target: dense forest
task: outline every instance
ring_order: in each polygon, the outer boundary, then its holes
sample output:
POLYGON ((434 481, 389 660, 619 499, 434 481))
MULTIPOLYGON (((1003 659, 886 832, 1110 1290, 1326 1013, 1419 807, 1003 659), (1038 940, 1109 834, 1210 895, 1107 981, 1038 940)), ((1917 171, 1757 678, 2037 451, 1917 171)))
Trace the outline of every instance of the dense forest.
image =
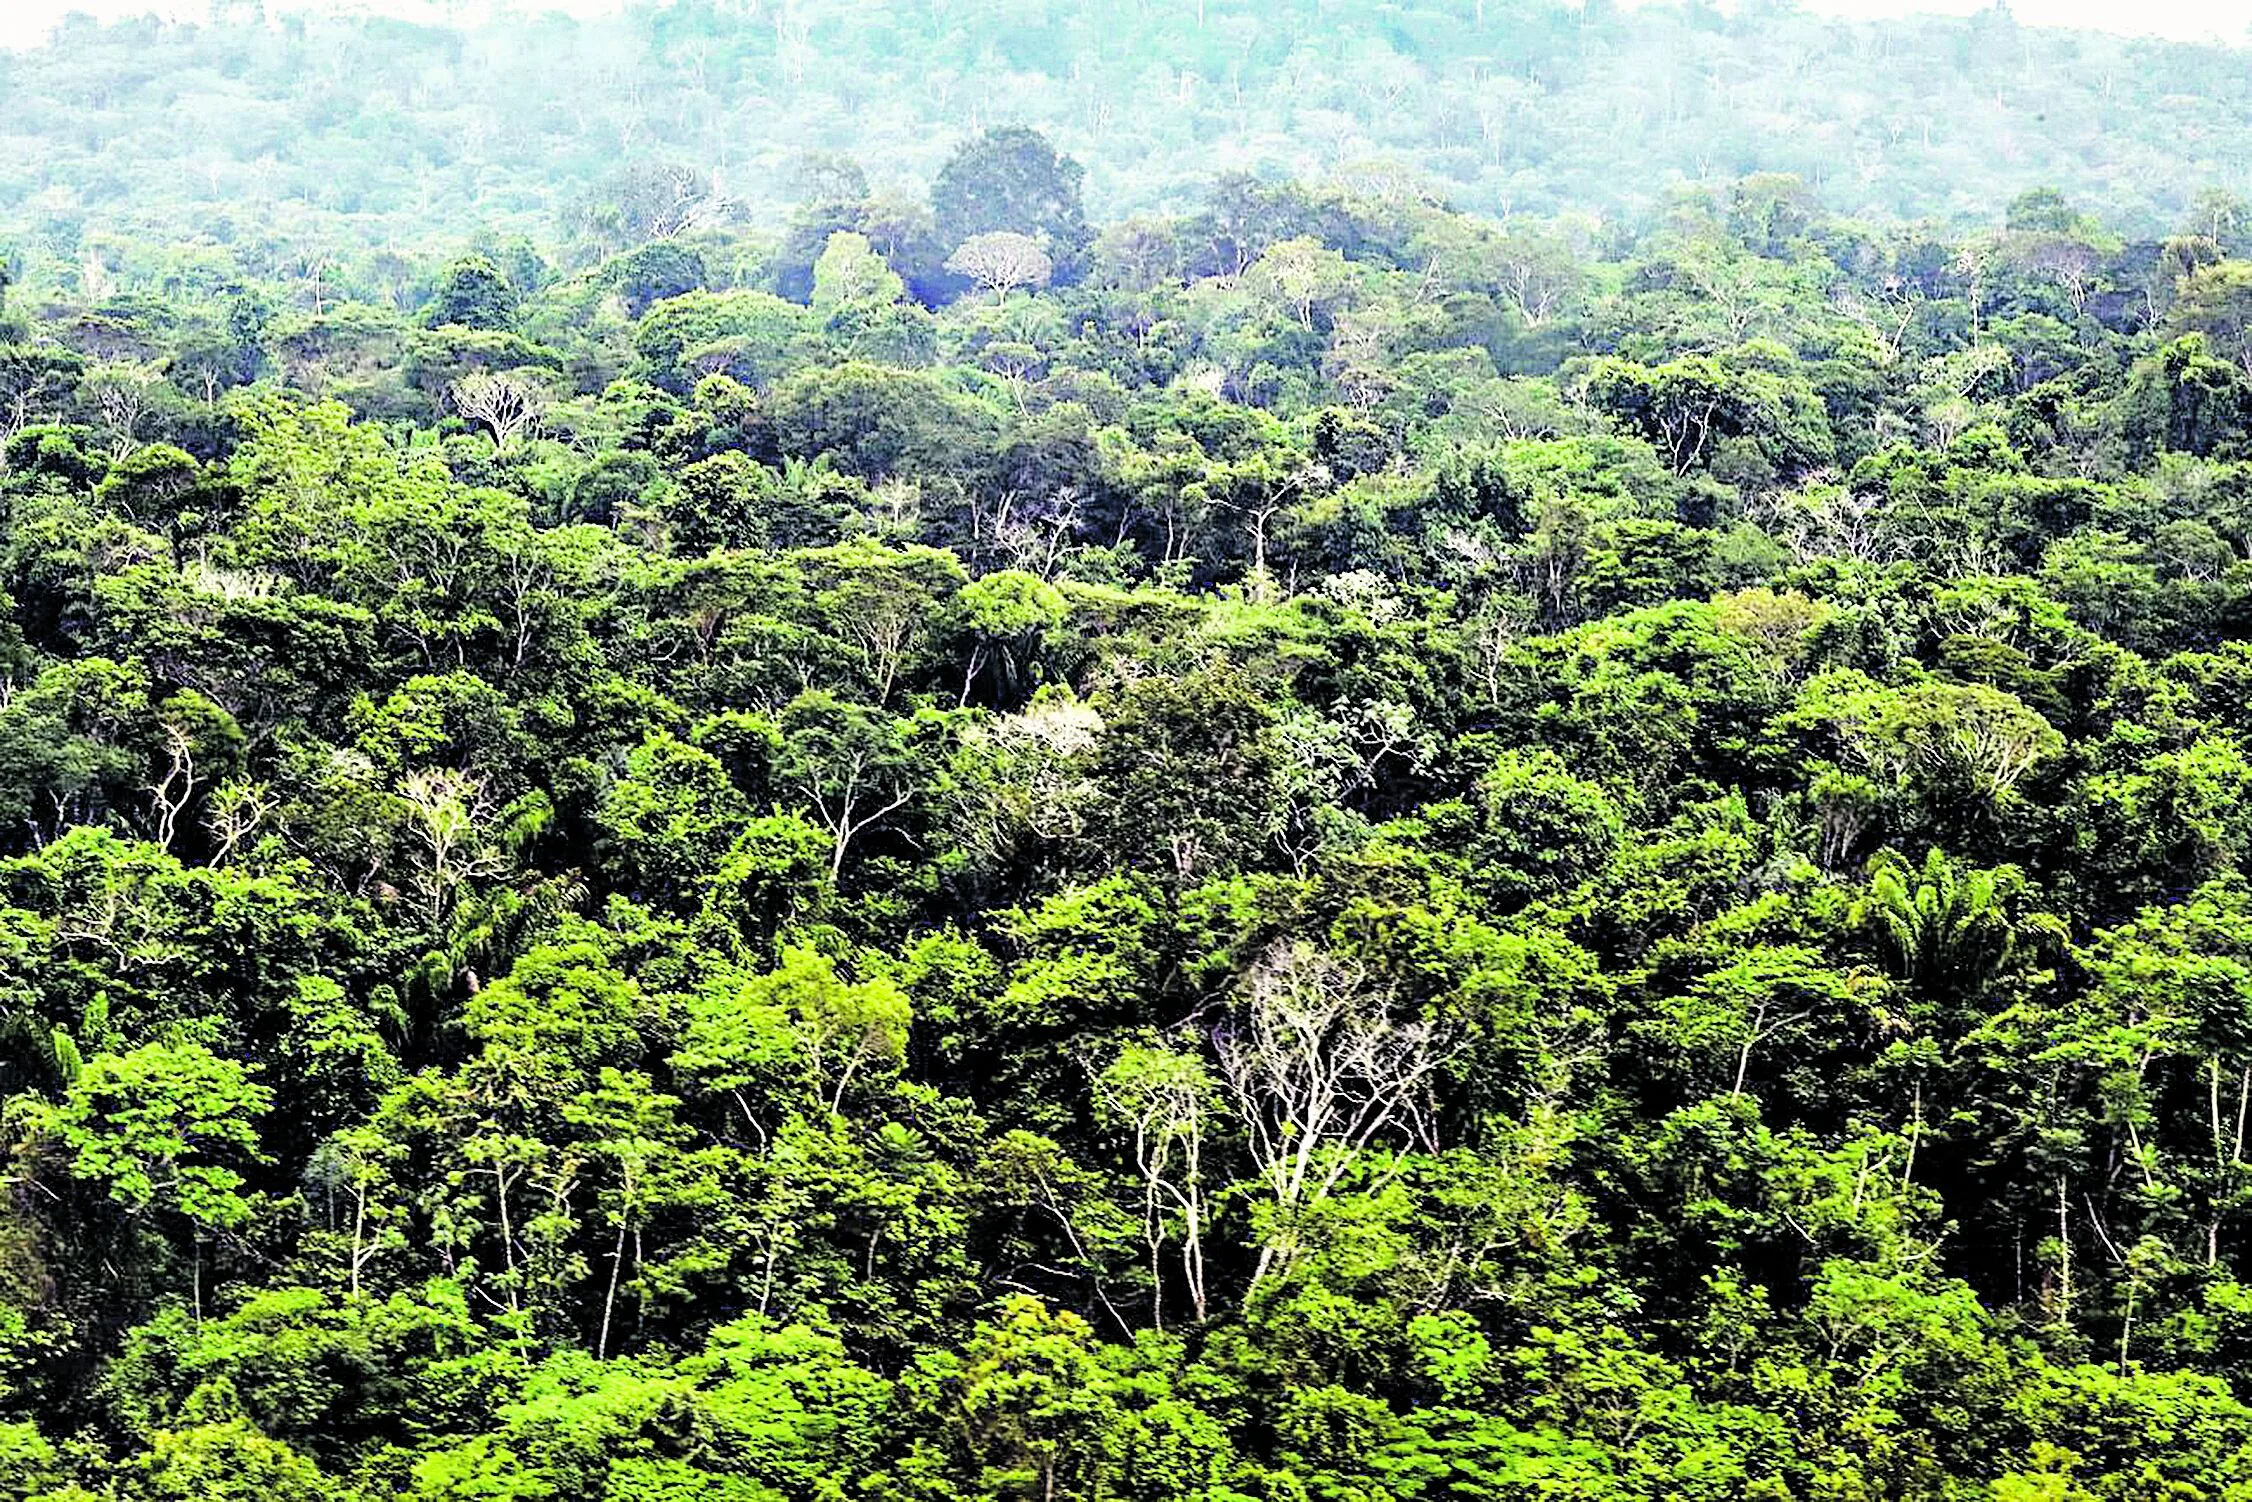
MULTIPOLYGON (((1794 13, 1383 11, 1383 28, 1489 28, 1546 101, 1595 105, 1640 35, 1700 77, 1735 56, 1783 114, 1674 184, 1614 115, 1557 116, 1527 195, 1559 212, 1499 211, 1518 131, 1449 168, 1457 80, 1400 85, 1395 166, 1293 175, 1226 170, 1212 120, 1311 100, 1371 85, 1352 6, 1325 51, 1303 41, 1321 7, 1113 8, 1115 36, 999 6, 841 11, 879 67, 791 73, 797 11, 636 13, 600 91, 478 67, 475 36, 360 23, 91 28, 0 65, 11 125, 52 148, 6 155, 16 248, 0 330, 0 1500, 110 1502, 2247 1502, 2252 1468, 2252 208, 2225 192, 2240 112, 2157 177, 2154 98, 2246 88, 2238 56, 2018 31, 2019 52, 1930 50, 2004 18, 1876 31, 1902 71, 2117 86, 2063 192, 2013 179, 1961 225, 1924 218, 2014 172, 2001 156, 1949 181, 1950 125, 1884 170, 1876 209, 1838 179, 1753 171, 1828 76, 1757 60, 1823 24, 1794 13), (1075 126, 935 122, 949 96, 890 87, 922 47, 1064 78, 1080 48, 1165 57, 1244 57, 1241 102, 1138 108, 1151 82, 1088 66, 1075 126), (791 153, 759 209, 643 140, 755 118, 791 153), (645 90, 639 68, 694 66, 707 92, 645 90), (791 145, 866 129, 860 157, 791 145)), ((1683 96, 1681 139, 1708 139, 1719 95, 1683 96)), ((526 58, 598 48, 537 22, 526 58)))

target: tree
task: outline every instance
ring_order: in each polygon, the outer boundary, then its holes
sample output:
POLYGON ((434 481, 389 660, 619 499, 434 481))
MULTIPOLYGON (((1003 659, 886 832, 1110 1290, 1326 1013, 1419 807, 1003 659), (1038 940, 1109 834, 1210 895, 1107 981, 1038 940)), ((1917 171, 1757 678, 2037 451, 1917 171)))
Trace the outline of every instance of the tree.
POLYGON ((1503 234, 1491 248, 1480 247, 1480 266, 1491 264, 1491 280, 1529 327, 1544 328, 1573 304, 1583 289, 1587 274, 1579 254, 1562 234, 1535 228, 1515 228, 1503 234))
POLYGON ((830 880, 839 879, 854 843, 905 810, 922 789, 922 764, 914 742, 920 726, 847 702, 823 691, 809 691, 786 705, 779 719, 785 749, 780 778, 798 797, 809 818, 831 836, 830 880))
POLYGON ((2252 382, 2237 365, 2210 357, 2203 335, 2189 334, 2168 344, 2161 352, 2137 362, 2119 399, 2120 422, 2130 462, 2146 466, 2166 451, 2206 457, 2242 452, 2252 441, 2252 382))
POLYGON ((320 1502, 335 1495, 335 1488, 313 1463, 287 1445, 265 1436, 239 1415, 214 1422, 211 1410, 224 1406, 213 1399, 200 1404, 208 1421, 156 1435, 147 1456, 121 1478, 120 1495, 136 1502, 320 1502))
POLYGON ((821 1100, 829 1113, 838 1113, 854 1080, 869 1066, 895 1065, 904 1058, 910 1015, 909 998, 890 980, 879 977, 856 983, 844 982, 829 959, 808 948, 786 947, 778 970, 747 989, 744 999, 754 1006, 772 1006, 792 1016, 812 1076, 825 1091, 821 1100))
POLYGON ((768 395, 768 411, 783 454, 810 462, 826 454, 838 470, 877 485, 896 479, 937 487, 942 481, 973 476, 994 440, 995 418, 985 405, 968 399, 935 374, 853 361, 828 369, 808 369, 780 382, 768 395))
POLYGON ((647 242, 669 239, 719 217, 726 207, 705 175, 680 163, 643 159, 622 165, 591 190, 579 213, 582 221, 601 242, 616 249, 629 249, 647 242))
MULTIPOLYGON (((612 1229, 612 1239, 604 1258, 603 1293, 593 1352, 599 1362, 611 1353, 620 1291, 626 1288, 643 1308, 687 1269, 668 1266, 662 1256, 652 1259, 647 1246, 652 1225, 664 1217, 713 1214, 723 1196, 712 1153, 695 1151, 689 1132, 674 1116, 675 1099, 652 1091, 641 1077, 606 1067, 597 1087, 564 1107, 564 1119, 586 1139, 588 1155, 599 1168, 596 1220, 612 1229), (632 1278, 623 1276, 629 1260, 634 1270, 632 1278)), ((699 1246, 685 1260, 695 1263, 709 1254, 699 1246)))
POLYGON ((1750 946, 1731 956, 1729 963, 1695 977, 1662 1002, 1644 1032, 1665 1049, 1668 1067, 1687 1075, 1682 1088, 1687 1099, 1723 1094, 1734 1100, 1758 1093, 1764 1116, 1786 1119, 1820 1097, 1824 1069, 1855 1045, 1872 1024, 1882 993, 1882 979, 1857 968, 1824 965, 1822 956, 1802 945, 1750 946))
POLYGON ((604 857, 643 899, 685 900, 698 884, 716 870, 752 815, 752 808, 717 756, 672 734, 658 731, 628 754, 623 773, 610 784, 592 820, 602 837, 604 857))
POLYGON ((450 264, 438 284, 424 320, 430 328, 457 326, 477 330, 506 333, 514 328, 518 314, 519 292, 497 265, 484 256, 469 256, 450 264))
POLYGON ((1656 444, 1678 475, 1715 461, 1729 441, 1746 439, 1766 462, 1782 473, 1801 473, 1829 456, 1833 445, 1823 410, 1787 352, 1772 344, 1753 344, 1719 357, 1691 356, 1644 368, 1614 359, 1601 362, 1589 373, 1586 389, 1589 400, 1656 444))
POLYGON ((102 502, 138 526, 161 533, 176 543, 182 534, 220 520, 203 512, 199 503, 224 505, 223 499, 213 493, 193 456, 173 445, 160 443, 147 446, 113 464, 95 493, 102 502))
POLYGON ((905 283, 882 258, 874 253, 866 236, 845 230, 832 233, 813 269, 812 307, 833 319, 840 310, 854 304, 888 304, 898 302, 905 294, 905 283))
POLYGON ((962 242, 946 263, 947 270, 969 277, 1004 301, 1010 291, 1020 287, 1045 287, 1055 269, 1053 261, 1034 238, 1010 231, 994 231, 977 234, 962 242))
POLYGON ((226 320, 228 337, 236 358, 235 374, 240 385, 256 381, 266 360, 269 335, 277 311, 271 300, 261 293, 246 289, 236 293, 229 303, 226 320))
POLYGON ((1102 736, 1089 763, 1099 792, 1086 833, 1090 853, 1188 885, 1216 873, 1255 867, 1288 820, 1290 802, 1275 706, 1239 673, 1221 665, 1177 678, 1153 677, 1130 683, 1095 704, 1102 721, 1102 736))
POLYGON ((1894 851, 1880 855, 1871 867, 1869 891, 1861 910, 1881 937, 1899 973, 1929 997, 1972 994, 2010 964, 2024 945, 2062 937, 2062 922, 2051 915, 2021 912, 2028 885, 2016 868, 1969 869, 1934 846, 1919 867, 1912 867, 1894 851))
POLYGON ((992 129, 956 148, 931 184, 931 205, 941 243, 959 246, 988 232, 1005 231, 1033 238, 1068 282, 1077 279, 1093 235, 1086 222, 1080 194, 1085 169, 1070 157, 1060 155, 1043 135, 1021 126, 992 129))
POLYGON ((507 868, 506 854, 495 829, 499 813, 482 780, 450 768, 421 768, 408 773, 399 787, 414 886, 422 892, 427 922, 433 931, 441 929, 464 886, 495 876, 507 868))
POLYGON ((72 388, 85 362, 72 352, 43 346, 0 344, 0 446, 33 423, 52 413, 62 396, 72 388))
POLYGON ((171 389, 153 365, 112 361, 87 373, 80 390, 90 399, 109 438, 109 455, 114 461, 126 458, 139 448, 146 425, 160 412, 171 389))
POLYGON ((1471 849, 1477 880, 1508 899, 1525 900, 1539 894, 1564 891, 1595 874, 1617 848, 1624 832, 1624 819, 1614 799, 1605 789, 1574 776, 1553 752, 1538 749, 1528 752, 1505 752, 1478 782, 1476 797, 1482 819, 1479 834, 1471 849))
POLYGON ((959 1356, 930 1361, 904 1379, 905 1400, 920 1414, 953 1481, 979 1495, 1033 1502, 1070 1502, 1102 1496, 1111 1467, 1107 1452, 1117 1406, 1096 1360, 1092 1333, 1082 1319, 1068 1313, 1051 1313, 1035 1299, 1019 1297, 1006 1301, 991 1320, 981 1323, 959 1356))
POLYGON ((2252 374, 2252 293, 2252 262, 2225 261, 2195 270, 2182 280, 2167 322, 2175 331, 2201 335, 2214 353, 2252 374))
POLYGON ((1190 1052, 1131 1043, 1106 1068, 1091 1072, 1099 1111, 1127 1135, 1132 1159, 1143 1180, 1142 1218, 1151 1282, 1152 1326, 1164 1330, 1165 1246, 1177 1237, 1180 1244, 1180 1271, 1195 1319, 1204 1322, 1209 1312, 1203 1238, 1209 1218, 1205 1172, 1206 1134, 1218 1102, 1217 1086, 1203 1060, 1190 1052))
MULTIPOLYGON (((1249 1310, 1268 1281, 1287 1278, 1305 1247, 1308 1215, 1368 1167, 1367 1157, 1379 1148, 1436 1150, 1429 1092, 1453 1045, 1434 1021, 1394 1021, 1383 997, 1355 964, 1300 944, 1274 946, 1261 956, 1243 980, 1240 1018, 1217 1028, 1212 1039, 1221 1078, 1235 1107, 1265 1204, 1259 1225, 1260 1251, 1244 1297, 1249 1310)), ((1399 1172, 1396 1166, 1376 1170, 1377 1183, 1399 1172)))
POLYGON ((2044 186, 2022 192, 2007 207, 2006 226, 2012 233, 2039 234, 2061 234, 2075 232, 2083 222, 2063 193, 2053 187, 2044 186))
POLYGON ((709 275, 702 255, 692 247, 670 240, 659 240, 637 247, 603 264, 601 278, 624 298, 628 315, 638 320, 655 304, 703 288, 709 275))
POLYGON ((90 1061, 43 1125, 69 1154, 71 1176, 101 1185, 107 1196, 130 1212, 170 1207, 206 1228, 233 1229, 248 1220, 251 1205, 240 1193, 245 1179, 232 1165, 256 1160, 258 1141, 254 1122, 271 1104, 271 1092, 251 1082, 248 1071, 197 1046, 168 1047, 151 1043, 124 1055, 105 1055, 90 1061))
POLYGON ((920 678, 918 657, 938 633, 949 598, 966 590, 961 567, 952 555, 924 546, 892 548, 858 537, 850 542, 801 554, 800 563, 821 621, 831 638, 846 649, 870 702, 879 708, 889 704, 904 680, 920 678))
POLYGON ((453 383, 447 392, 455 411, 468 421, 486 429, 497 451, 506 448, 520 438, 536 432, 549 403, 538 383, 525 372, 477 372, 453 383))
POLYGON ((1022 571, 1003 570, 967 583, 957 597, 956 606, 972 636, 970 656, 964 672, 959 702, 966 705, 973 687, 989 665, 993 667, 1003 697, 1017 696, 1032 673, 1033 659, 1044 637, 1064 624, 1069 608, 1065 597, 1051 585, 1022 571))
POLYGON ((189 1225, 195 1246, 190 1295, 199 1313, 202 1306, 202 1244, 207 1233, 242 1231, 255 1213, 243 1171, 261 1159, 257 1121, 273 1105, 272 1092, 251 1080, 249 1069, 192 1043, 173 1046, 151 1043, 124 1054, 105 1054, 87 1062, 60 1103, 43 1111, 38 1126, 61 1149, 71 1178, 98 1186, 107 1199, 131 1216, 160 1211, 178 1215, 189 1225))
POLYGON ((692 291, 654 305, 633 331, 633 346, 650 378, 668 390, 686 395, 704 378, 724 374, 748 386, 765 387, 789 369, 795 340, 815 327, 805 309, 764 292, 737 289, 723 292, 692 291))
POLYGON ((1327 314, 1348 291, 1352 282, 1351 268, 1343 256, 1310 238, 1300 237, 1282 241, 1267 248, 1243 273, 1243 282, 1280 302, 1289 314, 1304 330, 1313 331, 1317 312, 1327 314))

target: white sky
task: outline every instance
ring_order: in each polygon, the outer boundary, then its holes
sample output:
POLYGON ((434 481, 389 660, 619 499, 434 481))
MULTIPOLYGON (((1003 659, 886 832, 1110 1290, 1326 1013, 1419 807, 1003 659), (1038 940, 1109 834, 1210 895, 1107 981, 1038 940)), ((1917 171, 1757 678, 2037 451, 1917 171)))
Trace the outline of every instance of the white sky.
MULTIPOLYGON (((2161 34, 2189 38, 2223 37, 2240 42, 2252 37, 2252 0, 2012 0, 2012 9, 2021 23, 2082 27, 2161 34)), ((152 13, 199 20, 209 13, 209 0, 0 0, 0 47, 36 44, 59 17, 77 10, 107 18, 152 13)), ((561 10, 586 13, 615 7, 619 0, 268 0, 268 9, 313 8, 373 10, 429 18, 493 8, 496 3, 509 3, 511 8, 538 11, 561 10)), ((1831 14, 1860 17, 1894 16, 1913 12, 1967 14, 1983 8, 1990 0, 1806 0, 1811 9, 1831 14)))
MULTIPOLYGON (((2011 0, 2011 10, 2020 23, 2168 35, 2192 40, 2218 36, 2242 42, 2252 30, 2252 4, 2244 0, 2011 0)), ((1983 9, 1990 0, 1807 0, 1809 9, 1833 15, 1869 18, 1916 13, 1970 14, 1983 9)))

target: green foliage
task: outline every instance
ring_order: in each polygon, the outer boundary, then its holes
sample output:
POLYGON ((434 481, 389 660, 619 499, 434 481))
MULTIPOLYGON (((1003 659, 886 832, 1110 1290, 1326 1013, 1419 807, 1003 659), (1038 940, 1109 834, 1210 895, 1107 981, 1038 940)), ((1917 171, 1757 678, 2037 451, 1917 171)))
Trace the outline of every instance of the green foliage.
POLYGON ((271 1092, 251 1082, 244 1068, 192 1044, 170 1047, 151 1043, 125 1054, 105 1054, 89 1062, 40 1125, 66 1156, 70 1177, 99 1187, 106 1197, 129 1212, 169 1208, 201 1226, 234 1230, 249 1221, 254 1206, 242 1193, 246 1180, 233 1164, 257 1158, 256 1120, 271 1106, 271 1092))
POLYGON ((1246 6, 860 8, 741 21, 699 4, 518 21, 506 40, 342 18, 73 28, 7 66, 21 120, 0 405, 0 1497, 1158 1502, 2227 1500, 2252 1490, 2252 413, 2242 356, 2247 211, 2224 195, 2153 207, 2229 154, 2234 76, 2208 54, 2017 30, 2005 15, 1902 23, 1876 46, 1796 9, 1246 6), (187 172, 134 120, 157 98, 228 122, 187 172), (1935 125, 1846 137, 1814 127, 1843 98, 1909 98, 1935 125), (2032 82, 2061 128, 1992 151, 1991 99, 2032 82), (1223 135, 1276 169, 1204 181, 1223 135), (1026 121, 963 139, 959 123, 1005 93, 1026 121), (1625 99, 1666 99, 1664 131, 1617 114, 1625 99), (1707 85, 1759 79, 1757 119, 1707 85), (814 154, 846 127, 870 165, 814 154))
POLYGON ((518 291, 492 261, 481 256, 462 259, 445 268, 425 318, 432 328, 455 326, 476 330, 506 332, 514 326, 518 310, 518 291))
POLYGON ((1086 222, 1080 196, 1085 169, 1070 157, 1060 155, 1044 136, 1024 127, 1002 127, 963 143, 937 172, 931 187, 932 213, 940 243, 959 248, 978 237, 999 232, 1033 237, 1047 257, 1069 274, 1076 269, 1093 237, 1086 222))

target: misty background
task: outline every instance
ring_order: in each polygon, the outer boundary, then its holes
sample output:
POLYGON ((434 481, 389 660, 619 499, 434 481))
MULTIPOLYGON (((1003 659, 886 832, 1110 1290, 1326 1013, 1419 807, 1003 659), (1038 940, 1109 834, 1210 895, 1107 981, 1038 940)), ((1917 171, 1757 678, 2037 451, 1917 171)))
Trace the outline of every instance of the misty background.
POLYGON ((50 41, 0 53, 0 241, 22 282, 72 294, 173 293, 248 275, 315 279, 349 265, 364 286, 400 257, 517 244, 580 266, 658 233, 711 232, 790 239, 847 229, 892 246, 922 234, 918 207, 949 152, 990 127, 1029 126, 1084 165, 1086 209, 1098 221, 1195 210, 1226 177, 1314 184, 1360 199, 1422 202, 1499 220, 1571 218, 1581 239, 1648 229, 1684 203, 1760 174, 1787 179, 1825 211, 1863 223, 1990 229, 2026 191, 2049 187, 2122 234, 2163 237, 2195 219, 2210 196, 2252 192, 2252 80, 2239 47, 2032 23, 2102 20, 2187 32, 2220 27, 2222 6, 2158 0, 2128 12, 2067 0, 1877 22, 1894 0, 1617 5, 1591 0, 1434 0, 1387 6, 1295 0, 961 0, 945 5, 587 0, 534 7, 382 0, 275 10, 249 0, 177 6, 217 24, 171 23, 119 0, 33 0, 6 8, 17 37, 57 25, 50 41))
MULTIPOLYGON (((2111 0, 2017 0, 2006 7, 2020 24, 2094 29, 2186 39, 2244 40, 2252 26, 2243 6, 2228 0, 2150 0, 2130 6, 2111 0)), ((499 14, 563 14, 593 16, 622 9, 627 0, 544 0, 530 5, 508 0, 267 0, 267 13, 297 11, 398 16, 431 23, 477 21, 499 14)), ((65 15, 81 14, 109 20, 154 14, 177 20, 201 21, 213 14, 212 0, 16 0, 0 14, 0 46, 36 46, 65 15)), ((1993 8, 1993 0, 1805 0, 1804 8, 1812 13, 1851 19, 1897 18, 1916 14, 1967 16, 1993 8)))

